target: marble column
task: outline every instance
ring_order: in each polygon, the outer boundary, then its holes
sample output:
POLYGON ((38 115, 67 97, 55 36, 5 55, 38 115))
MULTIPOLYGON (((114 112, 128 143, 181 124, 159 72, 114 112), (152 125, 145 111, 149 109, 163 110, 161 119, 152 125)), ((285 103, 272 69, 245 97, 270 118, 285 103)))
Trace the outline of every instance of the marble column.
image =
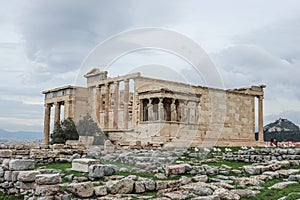
POLYGON ((105 108, 104 121, 104 125, 105 129, 108 129, 109 127, 109 117, 110 101, 109 103, 110 99, 110 85, 108 82, 106 85, 105 83, 105 88, 106 92, 105 97, 105 108))
POLYGON ((175 99, 172 99, 171 108, 171 121, 177 121, 177 114, 175 102, 175 99))
POLYGON ((149 102, 147 105, 148 113, 148 121, 153 121, 154 120, 153 117, 153 105, 150 98, 149 100, 148 98, 149 102))
POLYGON ((128 113, 129 97, 129 81, 130 80, 126 79, 124 81, 124 116, 123 121, 124 125, 124 129, 128 129, 129 113, 128 113))
POLYGON ((113 127, 114 129, 118 129, 118 117, 119 101, 119 82, 117 81, 114 86, 115 87, 114 90, 114 100, 113 115, 114 119, 113 123, 113 127))
POLYGON ((57 102, 54 104, 55 106, 54 121, 54 129, 56 127, 57 123, 58 123, 60 122, 60 118, 61 106, 59 102, 57 102))
POLYGON ((263 126, 263 96, 258 96, 258 127, 259 131, 258 136, 258 140, 262 142, 264 141, 263 126))
POLYGON ((165 113, 163 103, 163 98, 159 98, 158 109, 159 121, 164 121, 165 119, 165 113))
POLYGON ((64 104, 64 119, 66 119, 70 117, 71 118, 73 118, 72 109, 72 100, 67 100, 69 101, 65 101, 64 104))
POLYGON ((50 122, 51 108, 51 104, 45 104, 44 122, 44 144, 47 145, 49 144, 50 128, 50 122))
POLYGON ((100 123, 100 101, 101 89, 98 85, 98 88, 96 85, 95 98, 95 110, 96 114, 95 112, 96 118, 98 123, 100 123))

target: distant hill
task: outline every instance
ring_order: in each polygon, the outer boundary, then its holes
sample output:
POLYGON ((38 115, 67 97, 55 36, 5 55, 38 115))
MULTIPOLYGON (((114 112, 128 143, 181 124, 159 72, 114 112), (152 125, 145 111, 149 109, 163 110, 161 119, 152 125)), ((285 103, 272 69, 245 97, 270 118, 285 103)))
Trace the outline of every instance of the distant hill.
POLYGON ((270 141, 271 138, 275 138, 279 141, 300 141, 300 128, 296 125, 287 119, 279 118, 279 119, 272 123, 268 124, 265 126, 264 127, 264 140, 266 141, 270 141))
POLYGON ((41 139, 43 138, 43 134, 39 132, 31 132, 21 131, 13 132, 7 131, 3 129, 0 129, 0 140, 32 140, 41 139))

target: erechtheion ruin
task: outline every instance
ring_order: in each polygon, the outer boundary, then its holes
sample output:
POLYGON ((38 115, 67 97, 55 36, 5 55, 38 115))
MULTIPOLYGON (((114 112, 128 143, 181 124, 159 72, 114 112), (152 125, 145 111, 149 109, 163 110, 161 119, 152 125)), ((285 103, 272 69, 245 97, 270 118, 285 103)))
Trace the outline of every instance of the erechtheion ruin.
POLYGON ((138 73, 129 74, 112 78, 108 77, 108 72, 97 69, 93 69, 85 75, 87 82, 87 87, 67 86, 44 91, 45 97, 44 142, 49 144, 50 122, 51 109, 54 105, 54 123, 60 121, 60 116, 71 117, 76 122, 86 115, 90 115, 103 131, 108 132, 110 140, 116 144, 129 146, 138 144, 144 146, 163 146, 167 144, 197 146, 206 144, 219 145, 244 145, 256 143, 263 140, 263 102, 265 85, 253 86, 228 90, 211 88, 145 77, 138 73), (258 121, 259 141, 255 141, 255 121, 258 121), (255 108, 255 101, 258 97, 258 109, 255 108), (255 119, 255 110, 258 110, 258 120, 255 119), (64 115, 60 114, 63 106, 64 115))

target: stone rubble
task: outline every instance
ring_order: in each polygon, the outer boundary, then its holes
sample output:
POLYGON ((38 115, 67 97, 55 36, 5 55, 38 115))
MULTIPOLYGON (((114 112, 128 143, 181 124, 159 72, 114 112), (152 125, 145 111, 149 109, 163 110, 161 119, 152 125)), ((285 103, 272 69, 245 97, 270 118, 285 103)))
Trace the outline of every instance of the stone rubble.
MULTIPOLYGON (((72 170, 85 174, 81 176, 73 174, 63 174, 62 170, 52 169, 35 169, 36 160, 27 158, 23 159, 7 158, 5 153, 0 159, 1 163, 0 172, 0 192, 11 194, 19 194, 24 195, 24 199, 100 199, 129 199, 133 197, 141 198, 145 194, 154 192, 158 199, 235 199, 254 197, 263 189, 262 184, 270 180, 284 178, 284 181, 274 184, 268 188, 284 188, 290 185, 299 184, 300 180, 300 169, 291 169, 290 167, 299 166, 299 160, 284 159, 250 163, 238 169, 225 165, 217 166, 209 165, 204 163, 205 159, 201 160, 191 160, 184 163, 181 161, 188 158, 196 159, 201 157, 200 153, 196 153, 189 157, 190 153, 186 154, 184 149, 177 149, 172 151, 168 150, 153 151, 149 150, 134 150, 130 152, 115 151, 112 153, 100 153, 100 159, 86 159, 84 155, 80 158, 72 159, 72 170), (123 164, 134 166, 132 168, 120 167, 110 164, 98 164, 101 162, 119 162, 123 164), (156 178, 143 177, 141 172, 151 174, 156 178), (80 166, 74 167, 73 163, 79 163, 80 166), (120 172, 129 175, 115 175, 120 172), (62 183, 63 178, 68 183, 62 183)), ((291 149, 276 151, 287 155, 291 152, 300 153, 296 147, 292 152, 291 149)), ((274 149, 266 150, 260 149, 259 152, 272 152, 274 149)), ((53 149, 61 149, 63 146, 56 145, 53 149)), ((225 158, 228 153, 224 153, 221 157, 225 158)), ((235 153, 230 152, 233 157, 235 153)), ((16 154, 12 150, 12 155, 16 154)))

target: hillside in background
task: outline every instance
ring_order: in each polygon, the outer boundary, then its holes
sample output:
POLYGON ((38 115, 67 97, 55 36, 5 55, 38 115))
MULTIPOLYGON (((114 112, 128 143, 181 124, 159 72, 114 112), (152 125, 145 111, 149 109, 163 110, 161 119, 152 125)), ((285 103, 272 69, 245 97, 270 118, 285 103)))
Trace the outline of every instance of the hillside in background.
POLYGON ((300 141, 300 131, 299 127, 287 119, 279 118, 279 119, 272 123, 268 124, 265 126, 264 127, 264 140, 266 141, 270 141, 271 138, 275 138, 279 141, 300 141))
POLYGON ((43 134, 38 132, 29 132, 23 131, 13 132, 7 131, 3 129, 0 129, 0 141, 3 140, 34 140, 41 139, 43 138, 43 134))

